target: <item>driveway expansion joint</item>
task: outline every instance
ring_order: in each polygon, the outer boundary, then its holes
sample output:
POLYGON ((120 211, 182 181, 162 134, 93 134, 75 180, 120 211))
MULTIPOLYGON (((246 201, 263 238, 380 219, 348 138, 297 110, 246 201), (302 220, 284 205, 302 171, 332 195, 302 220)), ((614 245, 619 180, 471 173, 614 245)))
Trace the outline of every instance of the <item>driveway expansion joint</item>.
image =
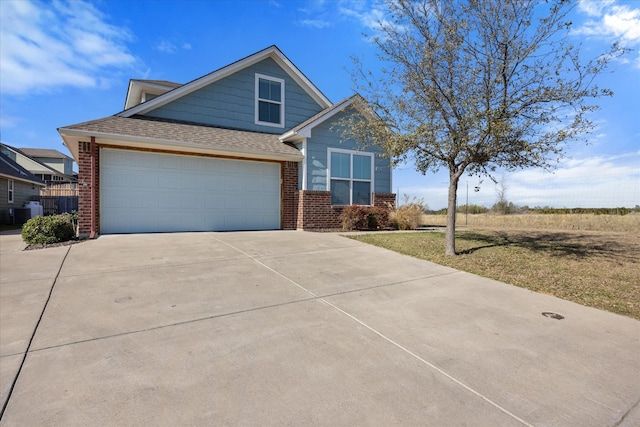
POLYGON ((30 349, 49 302, 50 301, 56 284, 68 255, 72 246, 70 244, 61 262, 54 279, 50 287, 48 295, 32 333, 16 374, 13 380, 8 393, 0 411, 0 422, 4 415, 18 379, 25 363, 27 357, 30 352, 30 349))
MULTIPOLYGON (((533 425, 524 420, 476 390, 456 378, 402 345, 353 315, 343 310, 323 297, 316 294, 290 278, 265 264, 257 258, 226 242, 212 235, 208 235, 213 239, 222 243, 243 254, 274 273, 306 292, 322 303, 351 319, 379 337, 443 376, 464 389, 520 423, 528 427, 533 427, 533 425)), ((443 274, 445 275, 458 273, 458 271, 454 271, 443 274)))

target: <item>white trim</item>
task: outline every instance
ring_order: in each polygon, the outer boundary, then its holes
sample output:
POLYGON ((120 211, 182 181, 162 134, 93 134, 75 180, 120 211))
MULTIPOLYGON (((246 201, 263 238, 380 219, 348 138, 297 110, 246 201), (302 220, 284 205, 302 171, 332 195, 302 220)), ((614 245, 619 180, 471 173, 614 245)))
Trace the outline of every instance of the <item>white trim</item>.
POLYGON ((326 108, 332 105, 328 98, 325 97, 314 84, 305 77, 284 55, 275 45, 270 47, 224 67, 218 70, 208 74, 146 102, 119 113, 118 116, 125 117, 130 117, 136 114, 143 114, 157 108, 221 79, 268 58, 272 59, 281 66, 288 75, 301 86, 303 90, 313 98, 321 107, 326 108))
POLYGON ((14 203, 15 197, 15 184, 13 179, 8 179, 7 184, 7 192, 8 202, 6 203, 12 204, 14 203))
POLYGON ((258 125, 283 128, 285 121, 285 80, 280 78, 273 77, 262 74, 256 73, 254 82, 255 86, 254 99, 254 123, 258 125), (259 103, 260 101, 280 105, 280 119, 279 123, 259 121, 259 103), (280 83, 280 102, 275 101, 268 99, 259 97, 259 81, 262 80, 280 83))
POLYGON ((331 118, 337 114, 343 111, 355 101, 355 97, 352 96, 346 100, 334 105, 331 109, 324 114, 314 120, 296 131, 291 131, 281 137, 281 140, 285 141, 289 136, 299 135, 310 138, 312 129, 323 123, 331 118))
MULTIPOLYGON (((21 177, 19 178, 14 175, 7 174, 3 173, 0 173, 0 177, 3 178, 9 179, 20 182, 27 183, 34 185, 37 185, 43 187, 47 185, 42 182, 34 181, 29 179, 25 177, 21 177)), ((37 178, 37 174, 33 174, 36 178, 37 178)))
MULTIPOLYGON (((333 148, 329 147, 327 150, 327 162, 326 179, 327 177, 326 185, 327 191, 331 191, 331 155, 333 152, 345 154, 350 154, 350 178, 336 178, 336 180, 340 180, 349 181, 349 205, 353 205, 353 193, 352 182, 369 182, 370 184, 369 206, 373 206, 373 197, 375 181, 375 154, 371 152, 333 148), (367 156, 371 158, 370 168, 371 166, 370 174, 371 178, 369 180, 365 179, 359 179, 353 178, 353 155, 363 156, 367 156)), ((336 205, 340 207, 344 205, 336 205)))

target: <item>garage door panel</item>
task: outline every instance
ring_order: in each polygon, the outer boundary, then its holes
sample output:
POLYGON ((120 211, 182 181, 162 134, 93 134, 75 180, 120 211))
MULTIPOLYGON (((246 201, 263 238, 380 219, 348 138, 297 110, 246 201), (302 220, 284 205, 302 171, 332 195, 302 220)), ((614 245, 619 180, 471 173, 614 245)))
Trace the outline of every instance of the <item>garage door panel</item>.
POLYGON ((232 160, 108 149, 101 149, 101 193, 101 233, 154 232, 185 231, 280 229, 280 165, 276 163, 232 160))

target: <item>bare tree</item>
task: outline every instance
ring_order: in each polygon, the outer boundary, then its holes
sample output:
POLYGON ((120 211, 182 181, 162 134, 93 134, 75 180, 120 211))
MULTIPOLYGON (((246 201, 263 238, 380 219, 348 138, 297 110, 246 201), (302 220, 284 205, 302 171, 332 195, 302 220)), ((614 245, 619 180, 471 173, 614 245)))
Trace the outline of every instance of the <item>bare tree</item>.
POLYGON ((493 205, 492 210, 501 214, 505 215, 511 213, 512 208, 513 204, 508 201, 507 198, 508 184, 507 186, 506 181, 504 175, 503 175, 501 180, 495 183, 495 189, 497 197, 497 202, 493 205))
POLYGON ((445 247, 447 255, 455 254, 456 192, 462 174, 490 176, 498 168, 509 170, 532 167, 551 169, 563 155, 567 142, 579 140, 594 127, 587 114, 599 107, 587 102, 613 93, 594 84, 594 78, 605 70, 612 59, 626 52, 616 43, 606 52, 586 62, 581 58, 579 46, 572 45, 567 35, 572 23, 566 19, 574 4, 565 0, 534 1, 528 0, 387 0, 387 20, 380 22, 380 34, 372 38, 379 51, 378 56, 384 68, 375 74, 368 70, 355 58, 354 80, 365 101, 361 108, 374 112, 372 120, 344 119, 345 134, 362 142, 376 141, 395 162, 413 161, 417 170, 424 173, 445 168, 449 171, 448 210, 445 247))

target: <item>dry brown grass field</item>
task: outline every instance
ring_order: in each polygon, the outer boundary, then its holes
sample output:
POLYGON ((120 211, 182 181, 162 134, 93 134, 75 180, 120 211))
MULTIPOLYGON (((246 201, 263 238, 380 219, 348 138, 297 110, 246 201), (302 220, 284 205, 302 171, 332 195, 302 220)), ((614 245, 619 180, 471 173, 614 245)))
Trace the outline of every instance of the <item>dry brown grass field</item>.
MULTIPOLYGON (((635 212, 627 215, 562 214, 514 214, 510 215, 480 214, 471 214, 467 216, 458 213, 456 221, 458 226, 479 227, 493 227, 513 229, 573 230, 626 232, 631 233, 640 233, 640 213, 635 212)), ((423 225, 446 226, 446 215, 423 215, 423 225)))
MULTIPOLYGON (((354 236, 352 238, 416 257, 535 291, 552 295, 581 304, 640 319, 640 214, 621 217, 598 215, 513 215, 509 216, 469 215, 469 226, 464 226, 464 215, 459 216, 456 246, 460 255, 452 257, 444 255, 444 232, 376 233, 354 236)), ((438 220, 431 214, 425 224, 444 225, 444 215, 438 220)))

